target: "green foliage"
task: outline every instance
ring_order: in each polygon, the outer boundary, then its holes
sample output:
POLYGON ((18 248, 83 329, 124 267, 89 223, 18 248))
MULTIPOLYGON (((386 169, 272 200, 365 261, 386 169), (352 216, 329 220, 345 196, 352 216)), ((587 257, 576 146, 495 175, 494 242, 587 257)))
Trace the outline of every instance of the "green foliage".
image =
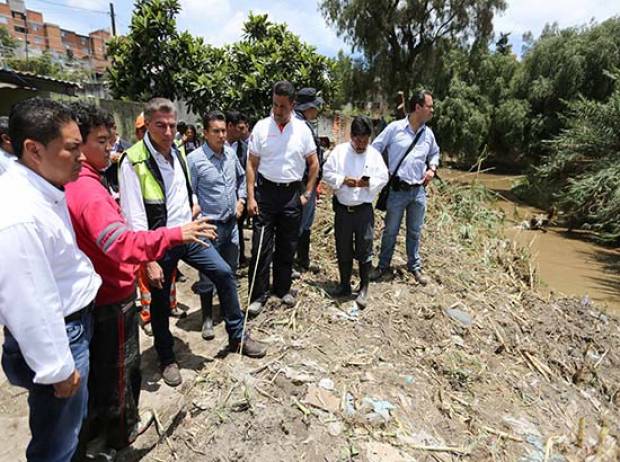
POLYGON ((446 97, 436 103, 436 109, 437 119, 436 124, 438 133, 440 133, 442 149, 447 152, 460 154, 460 159, 465 162, 475 162, 483 148, 490 125, 491 108, 486 98, 482 96, 478 87, 469 85, 455 77, 451 83, 446 97))
POLYGON ((18 42, 13 38, 5 25, 0 25, 0 49, 2 57, 11 57, 13 56, 18 45, 18 42))
POLYGON ((30 72, 39 75, 64 80, 79 82, 89 80, 90 76, 89 72, 81 68, 66 70, 58 63, 53 61, 51 56, 47 51, 38 56, 31 56, 28 60, 14 57, 8 58, 6 62, 7 66, 17 71, 30 72))
POLYGON ((250 13, 248 20, 244 25, 244 35, 242 40, 222 49, 211 49, 200 64, 189 72, 189 90, 186 94, 186 98, 191 108, 199 113, 209 109, 235 107, 241 109, 254 119, 265 117, 269 112, 271 104, 271 90, 274 83, 279 80, 290 80, 296 88, 311 86, 322 92, 322 96, 329 102, 335 87, 331 75, 333 65, 332 61, 316 52, 315 48, 301 41, 299 37, 287 30, 285 24, 275 24, 269 21, 267 15, 254 15, 250 13), (207 75, 207 69, 211 69, 211 75, 207 75))
POLYGON ((328 101, 335 87, 331 79, 332 61, 316 52, 315 48, 303 42, 284 25, 271 23, 266 15, 250 15, 244 26, 244 36, 241 41, 221 48, 213 47, 187 33, 177 33, 175 17, 181 9, 178 0, 137 0, 129 35, 115 39, 109 44, 108 51, 112 64, 109 74, 110 86, 115 97, 144 101, 156 96, 185 100, 192 111, 200 114, 212 109, 240 108, 253 118, 265 117, 270 111, 272 84, 279 80, 290 80, 297 88, 312 86, 318 89, 328 101))
POLYGON ((399 90, 410 91, 425 82, 431 82, 444 51, 444 42, 464 44, 471 40, 475 44, 486 44, 492 33, 492 20, 495 12, 505 10, 506 0, 436 0, 432 2, 380 0, 322 0, 319 5, 324 16, 354 49, 362 52, 366 61, 386 94, 399 90))
POLYGON ((565 121, 567 127, 550 144, 550 153, 542 165, 530 175, 529 182, 547 191, 555 191, 551 198, 563 212, 570 225, 574 227, 583 227, 594 230, 605 240, 620 244, 620 223, 617 218, 620 214, 620 85, 618 72, 615 76, 616 88, 606 103, 581 98, 568 104, 568 111, 565 121))

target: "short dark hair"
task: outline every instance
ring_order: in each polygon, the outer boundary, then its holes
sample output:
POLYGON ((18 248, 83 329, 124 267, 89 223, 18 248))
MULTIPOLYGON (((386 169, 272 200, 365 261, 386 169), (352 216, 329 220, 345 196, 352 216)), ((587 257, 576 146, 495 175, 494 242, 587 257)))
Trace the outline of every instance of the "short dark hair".
POLYGON ((236 125, 242 121, 241 118, 242 114, 238 111, 234 110, 230 110, 225 113, 226 124, 233 123, 231 124, 236 125))
POLYGON ((295 88, 291 82, 284 80, 275 83, 273 87, 273 95, 282 96, 287 96, 290 101, 294 101, 296 97, 296 93, 295 88))
POLYGON ((351 136, 362 136, 366 135, 370 136, 372 133, 372 123, 370 119, 366 116, 355 116, 353 120, 352 120, 350 132, 351 132, 351 136))
POLYGON ((170 99, 165 98, 157 97, 148 101, 145 106, 144 113, 143 111, 145 122, 150 122, 152 117, 155 112, 174 113, 176 116, 177 112, 176 108, 170 99))
POLYGON ((179 121, 176 126, 177 131, 180 133, 185 133, 188 127, 188 125, 183 121, 179 121))
POLYGON ((209 111, 203 118, 203 125, 205 130, 208 130, 210 126, 210 122, 218 120, 220 121, 224 121, 226 124, 226 118, 224 114, 220 111, 209 111))
POLYGON ((82 142, 85 143, 90 132, 97 127, 104 126, 109 129, 111 129, 115 126, 114 119, 111 113, 95 106, 94 105, 82 102, 75 102, 70 104, 70 107, 74 114, 79 127, 82 138, 82 142))
POLYGON ((61 127, 75 120, 75 116, 69 107, 59 102, 39 97, 36 97, 16 103, 11 109, 9 117, 9 135, 16 157, 21 158, 23 151, 23 144, 26 139, 31 139, 46 145, 55 139, 60 137, 60 133, 61 127))
POLYGON ((433 97, 432 93, 428 90, 422 89, 415 92, 411 97, 409 101, 409 111, 414 112, 417 105, 424 106, 426 101, 426 96, 433 97))
POLYGON ((0 136, 5 134, 8 135, 9 119, 7 116, 3 116, 1 117, 0 118, 0 136))

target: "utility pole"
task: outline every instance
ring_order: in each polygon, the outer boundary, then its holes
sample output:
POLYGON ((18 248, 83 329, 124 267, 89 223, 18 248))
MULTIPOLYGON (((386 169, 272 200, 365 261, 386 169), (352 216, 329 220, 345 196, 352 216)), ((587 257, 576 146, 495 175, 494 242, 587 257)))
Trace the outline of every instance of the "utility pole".
POLYGON ((111 1, 109 4, 111 21, 112 35, 115 36, 116 36, 116 27, 115 18, 114 5, 111 1))

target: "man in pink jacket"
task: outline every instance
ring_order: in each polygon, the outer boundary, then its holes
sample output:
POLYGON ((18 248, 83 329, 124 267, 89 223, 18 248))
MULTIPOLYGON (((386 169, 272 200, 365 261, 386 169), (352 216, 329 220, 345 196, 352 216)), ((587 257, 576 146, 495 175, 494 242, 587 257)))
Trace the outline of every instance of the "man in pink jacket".
POLYGON ((196 241, 201 237, 214 238, 214 228, 203 220, 189 223, 181 227, 171 228, 163 227, 153 231, 131 231, 121 213, 121 209, 108 190, 103 172, 110 164, 110 156, 113 140, 111 131, 114 121, 111 115, 96 107, 77 102, 71 107, 75 112, 82 137, 81 151, 86 158, 78 179, 65 187, 69 211, 79 247, 92 261, 96 271, 104 280, 95 300, 93 337, 90 345, 89 410, 87 420, 83 427, 76 459, 83 457, 87 451, 91 457, 103 453, 109 454, 130 444, 152 419, 139 416, 138 407, 141 382, 137 311, 134 303, 137 265, 160 259, 169 247, 196 241))

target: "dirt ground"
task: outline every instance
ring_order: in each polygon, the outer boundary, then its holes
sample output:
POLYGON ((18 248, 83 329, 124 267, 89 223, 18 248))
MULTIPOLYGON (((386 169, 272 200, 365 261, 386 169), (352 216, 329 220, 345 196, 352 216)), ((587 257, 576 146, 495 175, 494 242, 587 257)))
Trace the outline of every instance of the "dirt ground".
MULTIPOLYGON (((161 428, 151 427, 132 447, 118 455, 121 461, 434 461, 545 461, 619 460, 620 414, 620 323, 585 301, 537 294, 537 281, 525 254, 502 236, 496 212, 479 207, 483 192, 464 187, 432 188, 422 250, 430 285, 420 288, 405 270, 403 241, 399 241, 393 278, 372 285, 369 308, 360 311, 351 300, 334 300, 326 294, 337 282, 330 199, 322 199, 313 234, 312 251, 318 268, 294 283, 300 294, 295 308, 285 308, 273 297, 263 313, 248 323, 253 335, 270 344, 269 355, 257 361, 226 353, 226 335, 221 322, 216 329, 216 339, 206 343, 200 336, 200 315, 197 298, 189 289, 196 272, 183 268, 191 282, 179 285, 179 299, 188 310, 187 318, 173 321, 177 354, 185 383, 174 390, 160 380, 152 339, 143 335, 143 406, 155 409, 161 428)), ((0 385, 0 432, 6 436, 0 452, 0 460, 21 461, 28 438, 25 394, 4 381, 0 385)), ((242 276, 240 292, 245 303, 247 276, 242 276)), ((377 249, 382 223, 377 214, 377 249)))

